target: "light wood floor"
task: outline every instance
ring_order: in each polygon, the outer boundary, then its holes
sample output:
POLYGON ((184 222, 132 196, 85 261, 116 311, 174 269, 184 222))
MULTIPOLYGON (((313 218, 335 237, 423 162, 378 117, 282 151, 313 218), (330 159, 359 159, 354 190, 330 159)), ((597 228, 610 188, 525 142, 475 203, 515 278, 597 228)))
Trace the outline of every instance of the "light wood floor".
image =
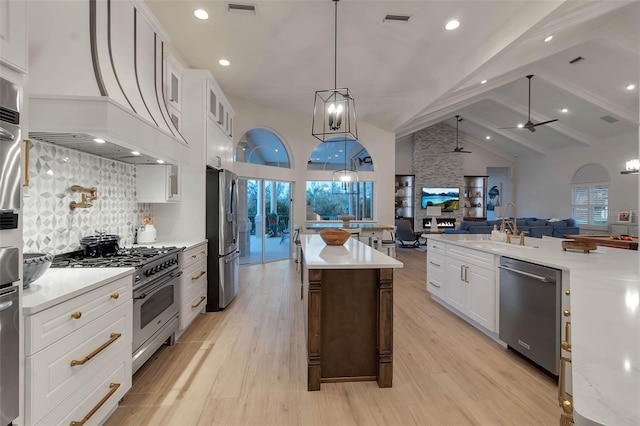
POLYGON ((224 312, 201 314, 174 347, 163 347, 134 377, 134 385, 106 425, 467 425, 558 425, 560 410, 557 405, 557 385, 553 380, 431 300, 425 289, 425 253, 416 249, 399 249, 397 256, 404 264, 404 269, 396 270, 394 284, 394 375, 392 388, 379 389, 375 382, 323 384, 320 392, 307 392, 306 387, 306 355, 298 275, 291 260, 240 268, 240 294, 224 312))

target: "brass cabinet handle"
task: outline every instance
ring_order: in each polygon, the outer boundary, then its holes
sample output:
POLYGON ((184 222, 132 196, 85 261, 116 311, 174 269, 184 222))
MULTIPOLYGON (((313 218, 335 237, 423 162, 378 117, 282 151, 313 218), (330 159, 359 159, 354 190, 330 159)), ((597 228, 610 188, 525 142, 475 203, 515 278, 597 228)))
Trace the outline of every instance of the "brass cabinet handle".
POLYGON ((565 295, 569 296, 570 294, 570 290, 565 290, 565 295))
POLYGON ((429 263, 435 266, 440 267, 441 265, 432 261, 429 261, 429 263))
POLYGON ((570 316, 570 311, 568 310, 564 310, 563 313, 564 316, 566 317, 570 316))
POLYGON ((560 369, 558 391, 558 400, 560 406, 566 414, 571 414, 573 410, 572 409, 572 399, 570 395, 566 391, 566 374, 567 372, 566 365, 571 362, 571 358, 561 357, 560 360, 560 369))
POLYGON ((82 315, 82 314, 80 311, 76 311, 71 314, 71 317, 74 319, 80 319, 82 315))
POLYGON ((572 346, 570 342, 570 329, 571 323, 572 322, 568 321, 565 324, 565 340, 562 341, 561 345, 562 349, 568 352, 572 352, 572 346))
POLYGON ((201 296, 201 297, 198 303, 194 304, 191 305, 191 307, 195 309, 196 308, 206 299, 206 296, 201 296))
POLYGON ((206 252, 205 250, 201 250, 200 252, 203 256, 206 252))
POLYGON ((98 403, 82 420, 78 421, 71 421, 68 426, 81 426, 85 424, 106 402, 118 389, 122 385, 119 383, 110 383, 109 387, 110 389, 109 391, 98 403))
POLYGON ((207 271, 201 271, 200 274, 191 277, 191 280, 194 281, 198 279, 207 273, 205 272, 207 271))
POLYGON ((433 282, 429 281, 429 284, 435 287, 440 288, 441 288, 441 286, 436 284, 433 282))
POLYGON ((117 292, 115 292, 110 295, 110 298, 115 300, 119 298, 119 293, 117 292))
POLYGON ((195 254, 190 257, 194 259, 197 258, 197 255, 195 254))
POLYGON ((564 414, 562 416, 561 414, 560 425, 561 426, 572 426, 574 425, 574 421, 573 416, 564 414))
POLYGON ((71 360, 70 366, 83 365, 104 350, 113 343, 119 338, 121 337, 122 333, 111 333, 110 338, 107 342, 104 343, 82 359, 80 360, 71 360))

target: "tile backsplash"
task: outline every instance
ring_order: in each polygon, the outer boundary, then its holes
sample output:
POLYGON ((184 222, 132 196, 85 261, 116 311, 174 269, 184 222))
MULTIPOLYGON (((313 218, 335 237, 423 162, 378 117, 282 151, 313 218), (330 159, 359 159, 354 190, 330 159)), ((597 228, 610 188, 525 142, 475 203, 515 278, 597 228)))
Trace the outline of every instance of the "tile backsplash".
POLYGON ((80 249, 79 241, 82 237, 95 234, 95 230, 104 230, 108 234, 115 234, 121 237, 120 246, 130 246, 134 240, 135 230, 142 215, 151 213, 149 204, 137 204, 136 199, 136 170, 135 165, 120 162, 47 143, 31 140, 30 145, 29 167, 30 177, 29 187, 24 189, 23 220, 23 234, 24 252, 41 252, 58 254, 80 249), (73 185, 97 188, 98 199, 90 202, 93 207, 71 210, 69 206, 71 201, 80 202, 82 194, 70 190, 73 185))

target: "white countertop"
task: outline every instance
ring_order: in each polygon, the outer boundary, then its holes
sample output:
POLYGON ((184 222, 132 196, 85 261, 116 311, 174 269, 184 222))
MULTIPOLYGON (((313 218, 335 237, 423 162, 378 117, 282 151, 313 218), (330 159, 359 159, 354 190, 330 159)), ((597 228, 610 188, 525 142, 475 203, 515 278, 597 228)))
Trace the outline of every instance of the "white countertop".
POLYGON ((91 290, 112 281, 134 273, 135 268, 49 268, 44 275, 34 282, 28 288, 23 291, 23 315, 31 315, 91 290))
POLYGON ((304 257, 304 265, 310 269, 359 269, 382 268, 402 268, 403 264, 397 260, 388 256, 373 248, 350 237, 345 244, 341 246, 327 246, 318 234, 305 234, 301 236, 301 244, 304 257))
POLYGON ((586 254, 580 251, 562 251, 560 239, 551 240, 526 237, 525 246, 539 248, 523 248, 515 244, 491 242, 488 235, 462 234, 445 235, 426 235, 428 239, 445 241, 449 243, 532 262, 569 271, 571 295, 571 313, 572 373, 574 408, 580 415, 598 423, 609 425, 640 425, 640 256, 638 251, 603 247, 586 254))

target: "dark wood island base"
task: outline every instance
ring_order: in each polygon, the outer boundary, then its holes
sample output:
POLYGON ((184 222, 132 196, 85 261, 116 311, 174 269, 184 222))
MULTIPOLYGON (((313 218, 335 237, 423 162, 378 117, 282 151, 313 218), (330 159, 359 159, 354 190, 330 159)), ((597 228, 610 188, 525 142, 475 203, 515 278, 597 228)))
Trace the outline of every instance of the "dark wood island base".
POLYGON ((379 388, 392 387, 393 367, 393 268, 347 269, 313 269, 303 268, 303 293, 307 338, 308 364, 308 391, 320 390, 321 383, 356 381, 377 381, 379 388))

